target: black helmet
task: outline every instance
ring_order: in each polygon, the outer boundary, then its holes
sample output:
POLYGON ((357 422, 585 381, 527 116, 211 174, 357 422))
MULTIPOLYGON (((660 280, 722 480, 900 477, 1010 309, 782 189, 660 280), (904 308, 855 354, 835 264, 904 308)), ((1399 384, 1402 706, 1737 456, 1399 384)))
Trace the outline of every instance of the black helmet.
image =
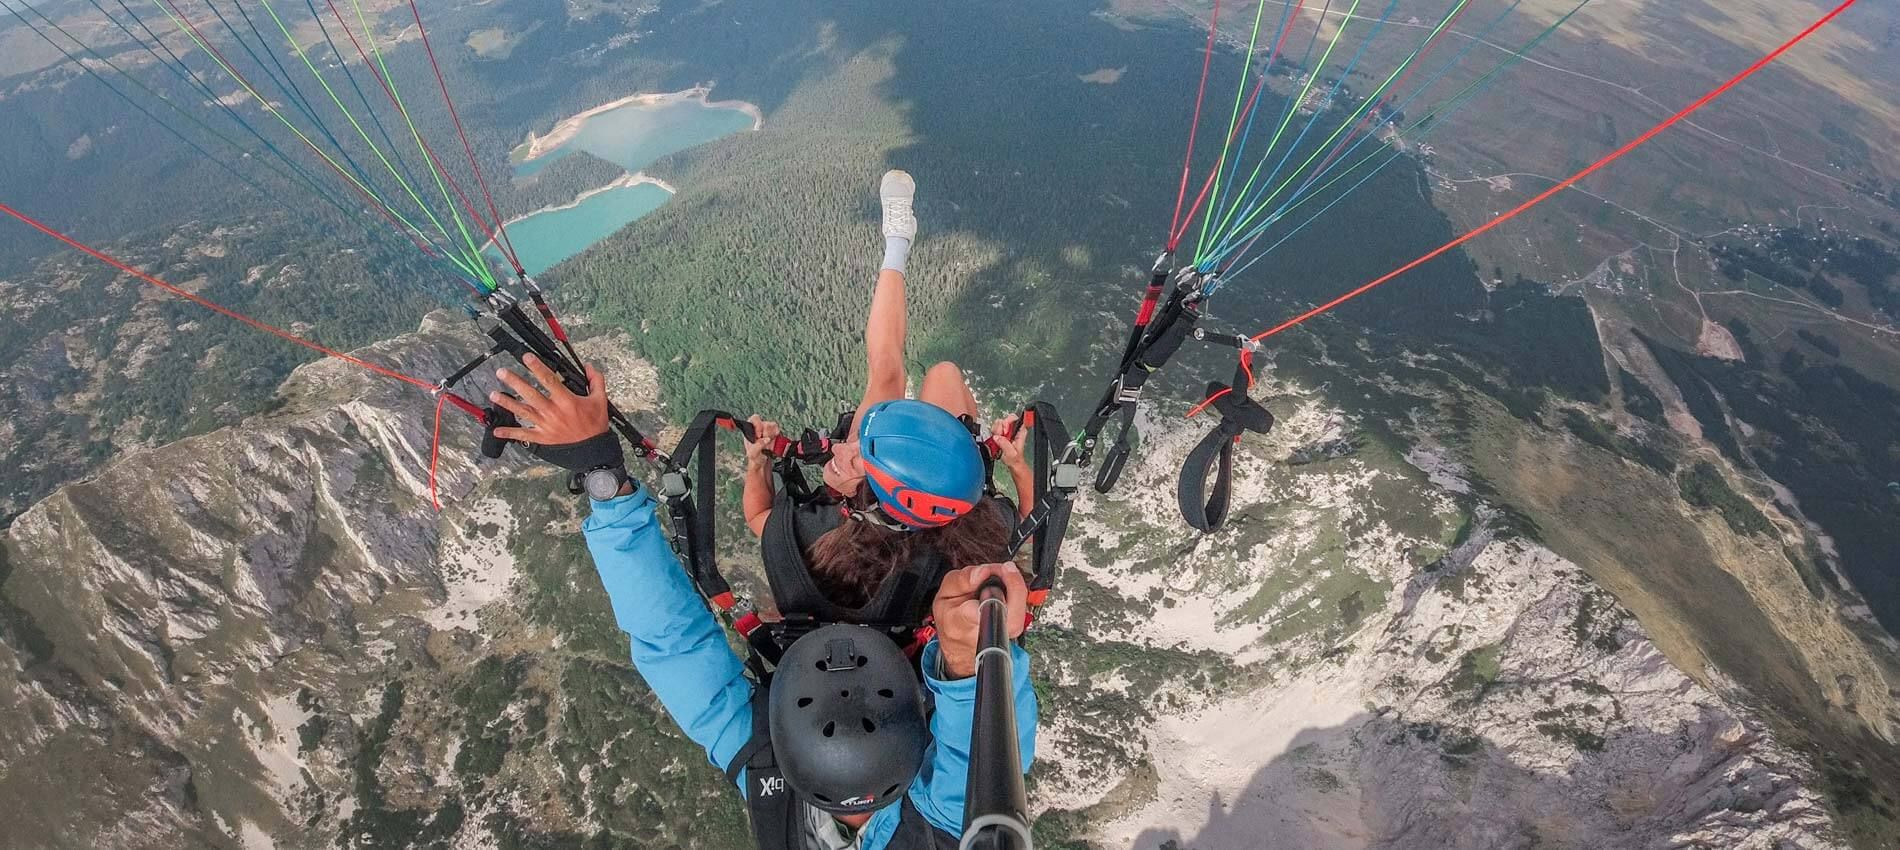
POLYGON ((770 734, 778 763, 789 786, 810 804, 833 815, 867 814, 902 798, 922 766, 929 739, 922 689, 912 664, 888 635, 862 625, 836 624, 820 628, 796 640, 783 654, 771 683, 769 699, 770 734))

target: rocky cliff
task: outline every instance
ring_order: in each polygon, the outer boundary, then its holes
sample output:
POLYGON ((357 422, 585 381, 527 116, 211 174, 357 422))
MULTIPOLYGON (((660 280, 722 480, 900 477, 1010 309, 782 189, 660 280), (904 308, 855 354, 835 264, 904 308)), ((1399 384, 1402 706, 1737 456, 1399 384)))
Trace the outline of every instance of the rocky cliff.
MULTIPOLYGON (((445 420, 439 514, 426 491, 432 419, 427 396, 330 361, 297 370, 272 411, 207 435, 128 455, 24 512, 5 535, 0 580, 0 809, 7 847, 739 847, 745 840, 741 810, 696 749, 673 729, 631 669, 577 534, 580 507, 546 472, 518 462, 477 462, 467 421, 445 420)), ((1031 639, 1047 715, 1032 792, 1052 845, 1152 848, 1839 847, 1810 771, 1741 702, 1676 669, 1623 607, 1579 569, 1537 543, 1522 519, 1473 494, 1458 461, 1425 441, 1404 456, 1367 437, 1354 418, 1308 387, 1268 384, 1283 427, 1248 445, 1230 527, 1202 538, 1182 530, 1173 513, 1170 478, 1200 426, 1146 422, 1147 444, 1123 492, 1082 502, 1059 599, 1031 639)), ((465 325, 437 318, 360 356, 434 375, 481 345, 465 325)), ((622 403, 657 422, 651 372, 608 339, 589 354, 606 362, 622 403)))
POLYGON ((1403 456, 1374 438, 1367 422, 1308 387, 1282 381, 1263 388, 1282 421, 1270 439, 1250 439, 1237 472, 1236 517, 1226 530, 1201 538, 1178 529, 1172 503, 1175 466, 1202 429, 1173 419, 1147 423, 1143 459, 1115 497, 1084 500, 1064 593, 1045 625, 1067 651, 1041 654, 1059 710, 1047 737, 1052 764, 1036 790, 1046 818, 1110 847, 1157 848, 1804 848, 1843 847, 1808 759, 1778 742, 1738 687, 1704 685, 1671 663, 1627 609, 1579 568, 1534 540, 1532 523, 1478 497, 1457 454, 1419 430, 1403 456))

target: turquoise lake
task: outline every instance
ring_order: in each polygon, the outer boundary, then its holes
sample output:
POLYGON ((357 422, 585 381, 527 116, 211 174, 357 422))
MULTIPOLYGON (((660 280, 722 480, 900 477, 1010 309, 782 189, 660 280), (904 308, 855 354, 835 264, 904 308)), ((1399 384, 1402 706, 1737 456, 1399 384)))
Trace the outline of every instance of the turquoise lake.
MULTIPOLYGON (((584 151, 635 172, 663 156, 753 128, 753 117, 742 109, 708 106, 695 99, 656 105, 630 104, 589 117, 573 137, 548 154, 515 165, 515 179, 526 179, 573 151, 584 151)), ((661 206, 671 195, 656 185, 642 184, 599 191, 574 206, 535 213, 508 225, 508 235, 528 273, 538 275, 661 206)))
POLYGON ((562 261, 571 257, 630 223, 658 208, 670 198, 670 193, 651 183, 606 190, 587 197, 574 207, 537 213, 509 225, 507 229, 509 238, 526 270, 532 275, 538 275, 562 261))

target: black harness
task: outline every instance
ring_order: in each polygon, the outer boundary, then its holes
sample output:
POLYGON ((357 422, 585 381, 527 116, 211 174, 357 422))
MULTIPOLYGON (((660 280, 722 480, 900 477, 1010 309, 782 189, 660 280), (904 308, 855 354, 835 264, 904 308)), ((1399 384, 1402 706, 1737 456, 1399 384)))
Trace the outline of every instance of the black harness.
MULTIPOLYGON (((746 663, 754 678, 752 736, 725 768, 729 780, 737 782, 744 773, 744 792, 759 850, 802 850, 811 845, 812 815, 786 785, 771 742, 768 721, 770 685, 779 658, 798 638, 830 623, 851 623, 879 629, 914 658, 935 632, 927 623, 936 589, 952 565, 936 550, 919 546, 908 564, 886 578, 870 601, 858 608, 839 606, 824 595, 813 580, 798 529, 800 510, 850 511, 842 499, 825 488, 811 485, 804 468, 829 461, 834 441, 849 433, 853 415, 844 413, 830 433, 807 429, 798 440, 781 437, 773 447, 776 495, 760 539, 767 583, 781 619, 768 623, 753 609, 734 616, 740 602, 717 565, 716 519, 706 506, 716 505, 718 431, 733 429, 749 440, 755 438, 749 423, 721 410, 699 412, 682 437, 662 478, 661 494, 669 516, 673 548, 681 557, 702 598, 746 641, 746 663)), ((957 847, 957 838, 932 826, 906 798, 901 802, 899 827, 889 846, 895 850, 928 850, 957 847)), ((994 456, 985 450, 986 466, 994 456)), ((972 422, 973 438, 981 439, 972 422)))
MULTIPOLYGON (((887 578, 867 605, 852 610, 832 603, 815 585, 797 531, 797 511, 810 506, 850 513, 841 497, 811 483, 803 467, 830 461, 834 441, 848 436, 854 416, 847 411, 828 433, 807 428, 797 440, 781 436, 772 448, 777 493, 761 539, 766 578, 782 619, 769 625, 751 608, 734 616, 741 604, 717 565, 717 434, 731 429, 752 440, 751 424, 721 410, 697 413, 671 455, 665 454, 610 403, 610 424, 638 455, 663 469, 659 493, 666 505, 672 544, 706 604, 745 641, 753 680, 754 735, 725 768, 729 780, 745 774, 745 793, 759 850, 803 850, 812 845, 811 813, 786 786, 770 740, 768 698, 773 669, 786 649, 800 637, 830 622, 875 627, 915 655, 935 632, 928 623, 930 604, 949 565, 941 554, 922 546, 910 562, 887 578)), ((1209 384, 1209 403, 1220 415, 1220 424, 1190 452, 1176 494, 1187 523, 1204 532, 1219 528, 1228 515, 1235 442, 1246 432, 1265 433, 1275 423, 1270 413, 1251 399, 1253 340, 1199 331, 1204 277, 1191 267, 1170 272, 1171 253, 1160 256, 1114 378, 1079 433, 1072 437, 1054 406, 1036 401, 1024 410, 1018 427, 1031 428, 1028 452, 1034 479, 1032 510, 1018 522, 1007 547, 1011 557, 1030 544, 1033 564, 1029 603, 1040 606, 1055 583, 1059 553, 1082 474, 1110 420, 1119 420, 1119 431, 1093 482, 1104 494, 1116 485, 1132 450, 1141 392, 1150 376, 1169 361, 1189 337, 1239 347, 1242 357, 1231 385, 1209 384)), ((517 299, 498 291, 488 299, 496 323, 486 329, 495 346, 442 381, 437 389, 488 427, 482 451, 497 458, 505 444, 493 437, 493 428, 515 424, 500 407, 481 410, 448 390, 493 356, 534 354, 554 369, 572 392, 587 392, 579 358, 531 279, 522 279, 549 332, 535 325, 517 299)), ((958 839, 930 825, 905 796, 891 847, 906 850, 958 847, 958 839)), ((964 420, 983 449, 987 483, 997 453, 975 423, 964 420)))
POLYGON ((1033 538, 1038 577, 1044 588, 1052 586, 1056 554, 1066 528, 1082 469, 1090 464, 1102 432, 1112 420, 1119 421, 1118 433, 1097 471, 1093 487, 1104 494, 1116 486, 1132 451, 1136 419, 1145 382, 1174 356, 1188 338, 1239 348, 1240 361, 1231 384, 1209 384, 1210 404, 1221 421, 1191 452, 1178 479, 1177 498, 1185 520, 1202 533, 1217 530, 1227 518, 1232 489, 1233 447, 1244 432, 1267 433, 1275 423, 1272 414, 1248 395, 1253 384, 1252 357, 1260 346, 1246 337, 1208 333, 1199 327, 1208 279, 1192 267, 1170 271, 1172 255, 1164 252, 1155 262, 1145 297, 1124 347, 1118 370, 1079 433, 1071 440, 1052 407, 1038 402, 1024 417, 1034 419, 1033 463, 1038 484, 1037 500, 1030 516, 1020 523, 1012 544, 1016 550, 1033 538))

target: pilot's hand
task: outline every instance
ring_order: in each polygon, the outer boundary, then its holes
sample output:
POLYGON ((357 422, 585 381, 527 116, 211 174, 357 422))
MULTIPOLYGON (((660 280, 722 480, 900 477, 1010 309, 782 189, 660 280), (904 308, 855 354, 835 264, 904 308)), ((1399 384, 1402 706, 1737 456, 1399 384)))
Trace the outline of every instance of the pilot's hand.
POLYGON ((756 414, 748 419, 754 431, 754 438, 746 442, 744 449, 748 462, 755 464, 768 462, 776 439, 781 433, 781 428, 777 423, 764 419, 756 414))
POLYGON ((522 360, 539 387, 508 369, 498 370, 497 377, 513 394, 496 391, 488 395, 491 402, 513 414, 520 421, 520 427, 495 428, 494 435, 499 438, 546 446, 576 444, 608 432, 608 398, 603 374, 590 365, 585 367, 588 384, 587 395, 577 395, 570 391, 555 373, 537 357, 531 354, 522 360))
POLYGON ((975 674, 975 660, 982 609, 977 599, 978 591, 987 579, 995 577, 1003 582, 1006 593, 1008 633, 1012 639, 1021 635, 1027 624, 1027 587, 1020 570, 1012 562, 966 567, 946 575, 933 601, 932 610, 945 677, 951 679, 967 678, 975 674))

